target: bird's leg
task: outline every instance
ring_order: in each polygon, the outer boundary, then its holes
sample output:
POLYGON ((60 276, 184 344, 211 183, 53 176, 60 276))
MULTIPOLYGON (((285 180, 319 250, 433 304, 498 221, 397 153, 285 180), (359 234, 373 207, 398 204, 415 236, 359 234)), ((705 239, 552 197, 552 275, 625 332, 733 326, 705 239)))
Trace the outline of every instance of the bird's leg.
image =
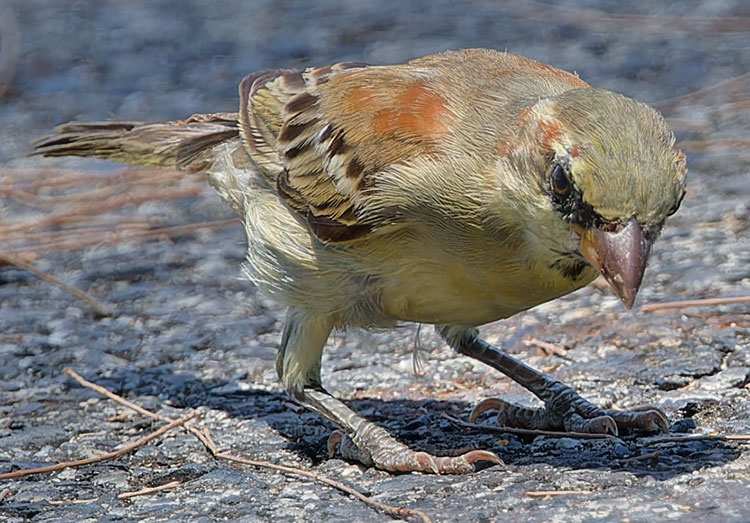
POLYGON ((446 474, 462 474, 474 471, 473 464, 478 461, 502 462, 493 453, 477 450, 453 457, 437 457, 424 452, 417 452, 395 440, 386 430, 359 416, 347 406, 324 390, 320 381, 320 365, 323 347, 333 326, 333 322, 329 316, 291 308, 288 314, 277 362, 277 370, 290 395, 300 404, 335 424, 340 429, 329 439, 329 453, 333 452, 338 444, 342 456, 391 472, 404 472, 411 471, 446 474))
POLYGON ((668 431, 669 421, 664 412, 654 407, 643 407, 623 411, 599 408, 581 397, 575 390, 519 361, 478 337, 477 330, 450 326, 438 327, 439 334, 458 352, 476 359, 500 371, 536 395, 545 404, 543 408, 526 408, 513 405, 498 399, 489 399, 479 404, 471 414, 472 421, 482 412, 490 409, 498 411, 498 419, 501 425, 548 430, 564 430, 578 432, 618 434, 619 429, 634 428, 649 431, 659 429, 664 432, 668 431))

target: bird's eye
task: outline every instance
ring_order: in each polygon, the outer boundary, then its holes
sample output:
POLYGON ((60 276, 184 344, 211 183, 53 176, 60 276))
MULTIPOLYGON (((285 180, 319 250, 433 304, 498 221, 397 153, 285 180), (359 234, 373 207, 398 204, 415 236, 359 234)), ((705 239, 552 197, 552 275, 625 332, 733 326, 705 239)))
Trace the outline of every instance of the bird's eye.
POLYGON ((565 166, 557 162, 551 174, 551 181, 552 189, 557 196, 561 197, 565 197, 570 194, 572 187, 568 173, 565 166))

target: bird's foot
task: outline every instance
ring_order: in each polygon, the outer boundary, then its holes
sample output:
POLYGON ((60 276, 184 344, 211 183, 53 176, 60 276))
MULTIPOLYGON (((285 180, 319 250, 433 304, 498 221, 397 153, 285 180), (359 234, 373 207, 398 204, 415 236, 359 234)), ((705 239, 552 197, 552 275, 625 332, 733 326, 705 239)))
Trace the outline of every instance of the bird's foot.
POLYGON ((474 463, 482 461, 503 465, 502 461, 492 452, 480 450, 473 450, 457 456, 438 457, 425 452, 417 452, 397 441, 383 429, 369 422, 359 431, 349 436, 338 430, 332 433, 328 441, 328 447, 329 457, 334 457, 337 446, 341 455, 344 459, 352 460, 390 472, 416 472, 440 474, 465 474, 475 471, 474 463))
POLYGON ((530 408, 514 405, 503 400, 491 398, 480 402, 470 414, 470 421, 475 422, 479 415, 490 410, 497 411, 497 423, 502 426, 542 430, 563 430, 573 432, 594 433, 618 435, 622 429, 668 432, 669 420, 664 411, 652 406, 644 406, 626 410, 602 409, 585 400, 569 387, 557 382, 548 389, 549 397, 542 408, 530 408))

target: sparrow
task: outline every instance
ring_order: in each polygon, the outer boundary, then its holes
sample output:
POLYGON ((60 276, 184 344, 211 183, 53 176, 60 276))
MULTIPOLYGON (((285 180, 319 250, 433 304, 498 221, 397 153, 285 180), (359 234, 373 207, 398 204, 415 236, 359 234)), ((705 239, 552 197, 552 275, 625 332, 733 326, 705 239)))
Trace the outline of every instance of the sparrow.
POLYGON ((189 173, 201 173, 241 218, 247 235, 247 273, 255 286, 288 308, 275 367, 291 398, 332 422, 338 428, 329 441, 329 450, 384 470, 458 474, 471 472, 478 461, 501 462, 495 454, 481 449, 456 456, 438 456, 409 448, 326 391, 320 378, 322 350, 333 329, 391 327, 406 321, 434 325, 443 339, 460 353, 497 369, 536 395, 545 406, 534 409, 514 406, 500 399, 485 400, 471 415, 494 408, 502 425, 614 434, 625 428, 667 431, 668 419, 659 408, 645 407, 622 411, 598 408, 562 383, 530 367, 479 338, 477 326, 505 318, 581 288, 601 274, 627 308, 632 308, 652 246, 668 217, 677 210, 685 193, 686 162, 662 116, 649 106, 619 94, 591 86, 575 75, 521 56, 481 48, 433 54, 398 65, 382 66, 348 63, 299 70, 283 69, 250 73, 239 85, 239 112, 199 114, 180 121, 67 123, 36 143, 36 155, 98 157, 131 164, 177 168, 189 173))

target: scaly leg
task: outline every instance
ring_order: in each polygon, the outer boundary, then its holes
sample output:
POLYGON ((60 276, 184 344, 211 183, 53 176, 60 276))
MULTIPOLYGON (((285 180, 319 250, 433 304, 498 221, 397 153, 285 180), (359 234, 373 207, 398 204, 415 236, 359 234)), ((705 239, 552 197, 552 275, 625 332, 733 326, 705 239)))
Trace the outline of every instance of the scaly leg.
POLYGON ((405 472, 410 471, 447 474, 462 474, 474 471, 473 464, 478 461, 502 462, 491 452, 475 450, 456 457, 439 457, 423 452, 417 452, 398 442, 382 428, 359 416, 343 403, 326 392, 321 385, 320 372, 322 350, 333 326, 331 316, 290 308, 287 318, 277 362, 277 371, 288 392, 297 402, 334 423, 341 430, 334 433, 329 443, 329 453, 338 443, 343 456, 391 472, 405 472))
POLYGON ((439 334, 458 352, 476 359, 498 370, 532 392, 546 405, 542 408, 527 408, 516 406, 499 399, 489 399, 479 404, 470 415, 473 422, 481 412, 492 409, 499 411, 498 420, 501 425, 548 430, 563 430, 579 432, 619 434, 619 429, 632 428, 651 431, 657 429, 668 432, 669 421, 664 412, 654 407, 643 407, 622 411, 599 408, 581 397, 575 390, 519 361, 479 338, 476 330, 451 326, 438 327, 439 334))

